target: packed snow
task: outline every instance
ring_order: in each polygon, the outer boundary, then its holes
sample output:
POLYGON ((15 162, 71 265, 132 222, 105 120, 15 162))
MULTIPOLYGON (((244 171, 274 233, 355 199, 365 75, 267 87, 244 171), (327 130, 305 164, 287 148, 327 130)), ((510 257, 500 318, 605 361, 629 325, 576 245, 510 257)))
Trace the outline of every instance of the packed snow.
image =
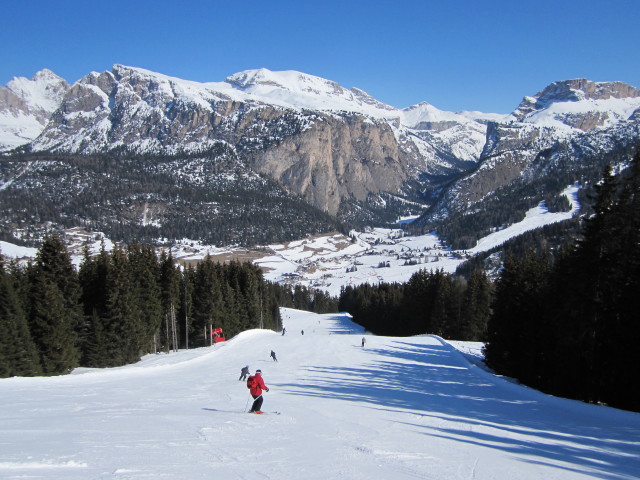
POLYGON ((452 479, 636 479, 640 470, 640 414, 548 396, 487 372, 478 361, 478 343, 455 342, 456 348, 436 336, 380 337, 367 334, 345 314, 320 315, 283 308, 285 333, 253 329, 215 346, 147 356, 135 365, 108 369, 77 369, 70 376, 0 379, 0 478, 37 480, 256 479, 452 479), (239 370, 247 364, 252 373, 261 368, 269 392, 264 393, 263 415, 248 414, 251 400, 239 370), (277 354, 277 363, 269 357, 271 349, 277 354))

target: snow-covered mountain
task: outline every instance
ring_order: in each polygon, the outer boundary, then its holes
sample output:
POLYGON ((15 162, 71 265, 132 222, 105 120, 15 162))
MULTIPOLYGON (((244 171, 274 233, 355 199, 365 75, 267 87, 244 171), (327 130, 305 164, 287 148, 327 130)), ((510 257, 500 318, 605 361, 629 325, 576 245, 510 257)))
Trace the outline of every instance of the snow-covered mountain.
POLYGON ((561 129, 576 129, 587 131, 595 128, 610 127, 621 121, 627 121, 640 107, 640 90, 629 85, 619 82, 592 82, 585 79, 575 79, 562 82, 554 82, 533 97, 525 97, 513 114, 516 121, 561 129))
POLYGON ((412 479, 541 480, 633 479, 639 470, 640 414, 549 396, 484 371, 479 343, 447 342, 435 336, 387 337, 368 335, 345 314, 320 315, 283 308, 282 315, 287 334, 253 329, 215 346, 146 356, 138 364, 108 369, 78 369, 68 376, 0 379, 0 475, 3 479, 64 480, 111 479, 115 480, 182 479, 294 479, 407 480, 412 479), (264 394, 263 411, 281 413, 260 416, 246 413, 250 398, 244 382, 239 381, 240 368, 261 369, 269 391, 264 394), (277 363, 268 358, 272 349, 277 355, 277 363))
MULTIPOLYGON (((514 198, 530 197, 530 201, 521 205, 521 215, 542 198, 559 195, 563 188, 577 181, 584 185, 595 181, 606 163, 622 166, 629 161, 640 141, 640 90, 619 82, 592 82, 581 78, 552 84, 534 96, 525 98, 514 112, 503 121, 492 121, 488 123, 486 142, 475 168, 452 184, 419 222, 424 225, 452 215, 464 216, 466 222, 475 214, 483 215, 488 208, 495 209, 500 202, 515 208, 514 198), (561 184, 557 181, 562 178, 566 180, 561 184)), ((482 224, 483 229, 505 227, 496 214, 494 224, 482 224)))
MULTIPOLYGON (((62 81, 48 71, 35 76, 51 83, 44 120, 26 136, 20 151, 29 154, 120 155, 176 157, 182 160, 195 157, 224 158, 226 163, 269 178, 286 191, 341 222, 364 224, 388 222, 397 216, 427 212, 418 224, 427 229, 448 214, 482 210, 481 202, 498 190, 512 189, 514 184, 533 183, 562 165, 563 173, 572 173, 569 157, 582 169, 587 165, 599 171, 601 159, 614 154, 617 164, 628 159, 631 146, 640 139, 640 94, 637 88, 618 82, 593 82, 581 79, 553 83, 534 96, 526 96, 511 115, 476 112, 445 112, 426 102, 402 109, 386 105, 357 88, 346 89, 335 82, 296 71, 249 70, 229 76, 225 81, 204 83, 185 80, 133 67, 115 65, 110 71, 90 73, 71 86, 60 90, 62 81)), ((27 181, 33 168, 46 177, 43 163, 25 164, 6 165, 3 172, 4 186, 21 177, 27 181)), ((584 176, 584 170, 564 182, 543 193, 555 195, 584 176)), ((12 81, 11 94, 26 101, 35 96, 12 81)), ((522 215, 543 198, 535 192, 529 205, 522 205, 522 215)), ((161 224, 163 219, 144 216, 146 224, 161 224)), ((14 133, 12 146, 22 143, 14 133)), ((501 223, 481 227, 503 227, 501 223)))
POLYGON ((33 78, 16 77, 9 82, 6 87, 0 87, 0 151, 7 149, 14 148, 32 141, 41 133, 52 114, 60 105, 64 96, 70 87, 66 81, 47 69, 45 69, 35 74, 33 78))

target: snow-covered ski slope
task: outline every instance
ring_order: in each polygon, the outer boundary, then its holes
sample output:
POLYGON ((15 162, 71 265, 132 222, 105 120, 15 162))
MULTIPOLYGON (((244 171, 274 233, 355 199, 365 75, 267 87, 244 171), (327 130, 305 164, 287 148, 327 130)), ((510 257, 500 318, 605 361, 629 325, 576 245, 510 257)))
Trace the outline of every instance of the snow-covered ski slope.
POLYGON ((455 343, 459 350, 432 335, 401 338, 366 335, 344 315, 318 315, 292 310, 282 310, 287 335, 258 330, 249 331, 214 347, 149 356, 133 366, 100 370, 79 369, 71 375, 51 378, 14 378, 0 380, 0 479, 94 480, 305 479, 429 479, 433 480, 472 479, 637 479, 640 474, 640 414, 551 397, 491 375, 468 360, 475 344, 455 343), (265 393, 264 411, 281 411, 281 415, 248 415, 249 397, 244 382, 239 381, 241 367, 248 364, 252 373, 259 367, 271 392, 265 393), (271 349, 277 353, 278 363, 269 359, 271 349), (368 342, 361 348, 363 334, 368 342))

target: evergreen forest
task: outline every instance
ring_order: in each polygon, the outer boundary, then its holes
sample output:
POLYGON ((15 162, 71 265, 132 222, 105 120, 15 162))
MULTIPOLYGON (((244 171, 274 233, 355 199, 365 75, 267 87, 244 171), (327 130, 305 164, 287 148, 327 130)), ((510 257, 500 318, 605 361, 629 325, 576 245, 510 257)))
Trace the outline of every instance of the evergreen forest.
POLYGON ((138 361, 142 355, 210 345, 212 341, 211 328, 222 328, 225 336, 231 337, 244 330, 254 328, 281 329, 277 298, 295 303, 293 291, 265 281, 259 268, 249 263, 232 262, 220 264, 207 257, 195 266, 182 269, 177 266, 170 253, 162 252, 159 256, 152 247, 137 244, 117 248, 109 252, 103 247, 98 255, 91 256, 87 249, 79 269, 75 268, 63 242, 58 236, 49 236, 43 242, 34 261, 24 265, 13 262, 0 261, 0 377, 66 374, 76 367, 114 367, 138 361))
POLYGON ((339 299, 303 287, 266 283, 260 270, 250 263, 215 263, 209 256, 194 266, 179 268, 169 252, 158 253, 150 246, 135 244, 90 256, 88 248, 77 271, 61 239, 53 234, 44 240, 35 259, 26 265, 0 260, 0 377, 65 374, 77 367, 111 367, 135 362, 144 354, 211 345, 211 328, 222 328, 227 338, 250 328, 282 329, 279 306, 321 312, 348 311, 356 322, 375 334, 397 336, 431 333, 450 339, 485 342, 486 364, 498 373, 551 394, 640 412, 640 364, 635 356, 640 340, 640 152, 636 154, 630 166, 615 176, 610 165, 604 168, 602 181, 596 185, 591 213, 569 227, 577 233, 561 249, 552 248, 534 231, 535 249, 523 250, 522 243, 505 250, 499 277, 493 282, 480 267, 449 274, 442 271, 419 271, 407 282, 343 287, 339 299))
POLYGON ((483 341, 486 362, 496 373, 514 378, 525 384, 551 394, 640 412, 640 363, 637 358, 637 347, 640 343, 640 174, 640 151, 628 167, 616 176, 609 165, 605 167, 602 180, 595 188, 592 215, 582 219, 580 236, 558 249, 546 248, 539 231, 531 235, 536 247, 522 252, 521 244, 514 242, 512 251, 505 249, 503 266, 497 280, 491 283, 482 270, 472 269, 466 276, 423 271, 414 274, 406 284, 388 284, 349 286, 342 289, 338 309, 349 311, 357 322, 375 334, 403 336, 428 333, 458 340, 483 341))

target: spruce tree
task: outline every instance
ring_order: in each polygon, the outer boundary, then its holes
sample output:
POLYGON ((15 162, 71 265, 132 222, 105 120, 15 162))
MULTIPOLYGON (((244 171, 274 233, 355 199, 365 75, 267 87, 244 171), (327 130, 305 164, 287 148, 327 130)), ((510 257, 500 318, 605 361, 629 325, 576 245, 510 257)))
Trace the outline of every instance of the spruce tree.
POLYGON ((5 269, 3 260, 0 255, 0 377, 23 376, 36 376, 42 373, 38 352, 29 330, 26 318, 22 309, 21 303, 13 287, 13 283, 5 269))
POLYGON ((488 278, 484 272, 480 270, 476 270, 470 276, 463 294, 462 295, 462 312, 460 318, 460 335, 459 339, 469 341, 484 341, 486 338, 487 325, 491 312, 491 284, 488 278))
MULTIPOLYGON (((164 315, 162 303, 161 290, 159 283, 160 277, 160 270, 157 257, 153 247, 135 244, 127 247, 127 264, 131 281, 133 309, 136 318, 132 318, 132 328, 137 328, 132 333, 135 337, 137 343, 136 348, 139 354, 152 352, 154 347, 153 342, 154 335, 159 331, 164 315)), ((178 344, 173 346, 178 349, 178 344)))
POLYGON ((40 354, 43 371, 44 375, 55 375, 68 373, 79 364, 79 352, 76 346, 76 338, 73 332, 71 317, 68 312, 67 303, 56 282, 46 275, 40 275, 37 267, 31 266, 29 274, 30 281, 29 300, 29 327, 40 354))

